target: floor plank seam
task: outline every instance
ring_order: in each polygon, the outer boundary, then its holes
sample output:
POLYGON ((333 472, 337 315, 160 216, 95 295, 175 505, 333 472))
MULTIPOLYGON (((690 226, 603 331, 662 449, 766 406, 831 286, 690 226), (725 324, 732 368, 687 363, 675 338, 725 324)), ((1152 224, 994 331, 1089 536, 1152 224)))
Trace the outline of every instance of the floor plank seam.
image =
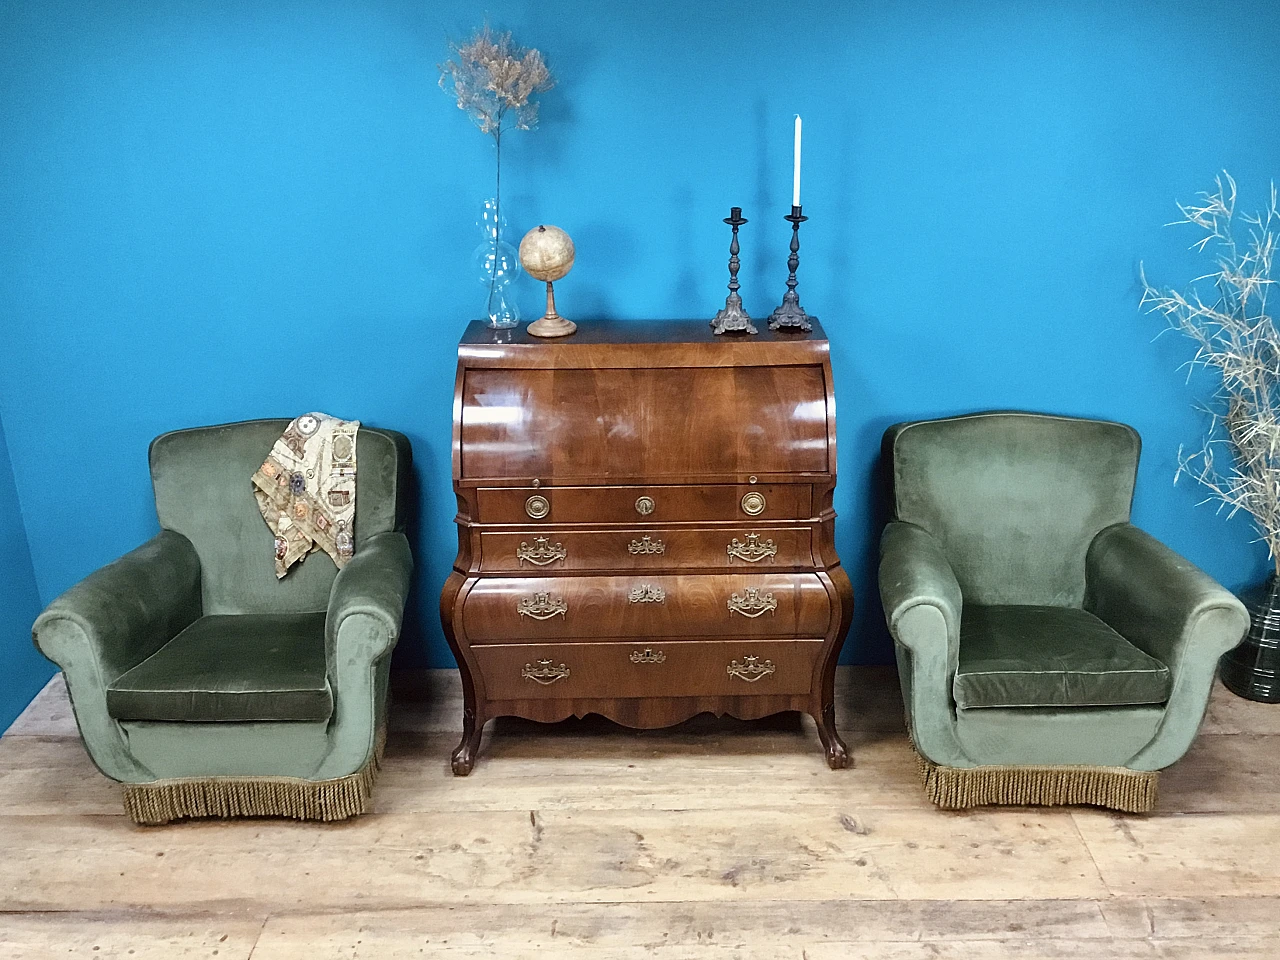
POLYGON ((1117 898, 1116 892, 1107 881, 1099 864, 1094 852, 1080 827, 1076 812, 1073 808, 1069 814, 1073 828, 1081 844, 1088 855, 1093 866, 1099 882, 1110 898, 1117 898))
POLYGON ((245 960, 253 960, 253 957, 256 952, 267 924, 273 915, 268 914, 263 917, 256 935, 245 960))

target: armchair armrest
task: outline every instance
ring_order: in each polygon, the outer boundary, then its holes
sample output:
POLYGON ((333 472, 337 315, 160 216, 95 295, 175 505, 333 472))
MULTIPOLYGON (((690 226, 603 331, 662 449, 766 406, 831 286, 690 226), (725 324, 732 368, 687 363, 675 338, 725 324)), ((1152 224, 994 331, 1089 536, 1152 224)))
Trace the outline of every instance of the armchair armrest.
POLYGON ((38 617, 33 628, 33 640, 41 652, 65 670, 76 646, 87 647, 93 654, 103 686, 143 660, 200 616, 202 609, 199 557, 189 540, 174 531, 162 530, 154 539, 95 572, 56 598, 38 617))
POLYGON ((879 576, 880 593, 889 630, 897 646, 899 667, 910 731, 917 750, 934 763, 959 766, 973 765, 956 738, 952 682, 958 663, 962 594, 953 570, 940 544, 922 527, 897 520, 888 524, 882 537, 879 576))
POLYGON ((1176 678, 1189 657, 1215 659, 1238 644, 1250 624, 1244 604, 1212 578, 1146 532, 1128 523, 1110 525, 1096 535, 1087 552, 1085 608, 1140 648, 1166 665, 1176 678))
POLYGON ((358 552, 336 576, 332 589, 326 617, 326 643, 332 673, 336 656, 356 654, 343 648, 352 645, 357 634, 364 639, 363 648, 357 655, 370 661, 377 659, 390 650, 399 636, 404 608, 408 596, 413 562, 407 538, 401 532, 386 532, 374 536, 362 543, 358 552), (368 618, 376 629, 343 632, 343 624, 354 623, 361 618, 368 618))
POLYGON ((398 639, 413 566, 412 556, 406 536, 399 532, 385 532, 369 538, 335 578, 326 615, 327 674, 335 696, 335 717, 330 730, 330 749, 316 773, 318 779, 346 776, 363 768, 376 753, 377 730, 385 715, 388 655, 398 639))
POLYGON ((953 570, 937 540, 921 527, 907 522, 895 521, 888 524, 882 536, 879 587, 887 624, 894 637, 916 652, 923 639, 914 631, 904 628, 904 620, 914 608, 925 605, 935 608, 946 626, 945 647, 953 666, 957 648, 962 607, 962 594, 953 570))
POLYGON ((154 779, 154 775, 135 759, 119 726, 110 715, 106 703, 107 687, 128 669, 140 663, 202 614, 200 559, 190 541, 174 531, 162 530, 154 539, 94 573, 55 599, 35 621, 32 634, 36 647, 63 670, 78 726, 92 760, 107 777, 133 783, 154 779))
POLYGON ((1085 607, 1128 640, 1166 665, 1172 673, 1173 688, 1155 739, 1128 763, 1135 769, 1159 770, 1180 758, 1196 734, 1205 711, 1220 656, 1238 644, 1249 626, 1249 617, 1242 603, 1212 578, 1142 530, 1126 523, 1107 527, 1096 535, 1087 553, 1085 607))

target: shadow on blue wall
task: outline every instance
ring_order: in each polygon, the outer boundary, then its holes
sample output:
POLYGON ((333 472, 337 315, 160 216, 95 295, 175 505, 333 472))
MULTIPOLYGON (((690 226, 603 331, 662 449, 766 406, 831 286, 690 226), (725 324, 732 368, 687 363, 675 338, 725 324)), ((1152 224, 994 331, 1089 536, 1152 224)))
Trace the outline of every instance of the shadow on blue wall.
POLYGON ((37 652, 32 642, 31 625, 40 609, 35 579, 15 489, 3 425, 0 423, 0 733, 4 732, 54 672, 54 667, 37 652))
MULTIPOLYGON (((1262 578, 1267 563, 1243 519, 1228 523, 1196 505, 1201 491, 1171 484, 1179 444, 1194 443, 1203 426, 1179 368, 1191 350, 1137 311, 1139 259, 1154 279, 1178 284, 1199 271, 1185 235, 1160 227, 1225 165, 1256 204, 1280 163, 1280 128, 1268 123, 1279 78, 1280 6, 1259 0, 1234 4, 1229 23, 1212 0, 1163 4, 1086 0, 1059 4, 910 2, 752 3, 702 9, 670 1, 623 5, 564 0, 326 5, 238 0, 84 6, 69 0, 18 0, 0 21, 0 209, 0 321, 8 326, 0 399, 42 601, 149 537, 155 525, 145 462, 148 440, 175 427, 320 410, 406 431, 414 443, 421 492, 414 613, 400 662, 449 665, 434 606, 455 552, 449 446, 455 339, 483 302, 470 265, 479 202, 492 191, 492 147, 434 84, 446 42, 490 18, 545 53, 560 82, 545 98, 542 129, 508 138, 503 201, 515 236, 542 220, 564 226, 577 241, 578 264, 556 293, 570 318, 709 316, 723 300, 727 208, 744 206, 742 291, 751 314, 763 317, 779 299, 785 274, 792 114, 805 116, 803 300, 831 334, 839 411, 838 542, 860 597, 848 657, 872 662, 889 656, 875 595, 874 560, 882 509, 875 490, 880 431, 891 422, 980 409, 1021 408, 1125 420, 1145 437, 1134 520, 1234 588, 1262 578)), ((542 292, 526 277, 520 298, 532 318, 542 292)))

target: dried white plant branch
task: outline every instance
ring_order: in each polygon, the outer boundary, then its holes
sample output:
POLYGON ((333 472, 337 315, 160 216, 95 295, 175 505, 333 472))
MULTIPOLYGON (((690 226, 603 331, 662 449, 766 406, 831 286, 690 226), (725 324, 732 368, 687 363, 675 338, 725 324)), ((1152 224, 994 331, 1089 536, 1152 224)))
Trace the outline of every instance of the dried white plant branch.
POLYGON ((554 80, 539 50, 515 45, 510 32, 495 32, 487 23, 463 43, 450 43, 452 58, 439 65, 441 88, 456 98, 457 107, 467 113, 482 132, 493 137, 495 149, 494 221, 490 238, 496 251, 489 259, 490 302, 496 291, 499 259, 496 252, 501 222, 501 150, 503 133, 511 129, 530 130, 537 126, 539 105, 533 95, 553 88, 554 80))
POLYGON ((453 57, 440 65, 440 87, 455 97, 458 107, 466 112, 483 132, 500 141, 502 133, 510 129, 530 130, 537 125, 538 105, 532 95, 551 89, 554 81, 539 51, 515 45, 510 32, 494 32, 487 23, 465 42, 449 44, 453 57))
POLYGON ((1266 308, 1280 225, 1276 186, 1272 184, 1269 205, 1261 215, 1236 215, 1237 184, 1225 171, 1215 182, 1215 190, 1199 194, 1196 203, 1177 205, 1184 218, 1174 223, 1195 225, 1203 234, 1191 248, 1212 255, 1213 270, 1191 282, 1185 291, 1153 286, 1142 272, 1143 308, 1163 315, 1170 327, 1194 340, 1197 350, 1190 364, 1214 370, 1220 385, 1207 406, 1211 421, 1203 443, 1191 453, 1180 447, 1177 477, 1189 475, 1205 487, 1211 500, 1231 516, 1242 510, 1250 515, 1280 574, 1280 334, 1266 308), (1237 237, 1237 221, 1245 224, 1247 236, 1237 237))

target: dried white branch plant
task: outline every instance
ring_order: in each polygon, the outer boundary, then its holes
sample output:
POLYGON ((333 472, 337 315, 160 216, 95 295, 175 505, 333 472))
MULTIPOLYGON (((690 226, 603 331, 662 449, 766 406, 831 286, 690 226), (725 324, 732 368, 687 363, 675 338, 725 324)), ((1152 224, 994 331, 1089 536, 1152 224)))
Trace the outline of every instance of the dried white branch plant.
POLYGON ((1266 308, 1280 225, 1276 188, 1272 183, 1269 207, 1259 215, 1236 215, 1237 185, 1225 170, 1212 192, 1199 193, 1197 203, 1178 205, 1184 219, 1174 223, 1195 225, 1204 235, 1191 246, 1213 257, 1213 270, 1193 280, 1185 291, 1153 287, 1142 272, 1143 306, 1166 317, 1169 327, 1190 337, 1198 347, 1191 364, 1213 370, 1221 384, 1207 406, 1212 420, 1202 445, 1191 453, 1180 448, 1178 476, 1189 475, 1208 488, 1209 497, 1231 516, 1242 510, 1250 514, 1280 574, 1280 334, 1266 308), (1247 238, 1236 237, 1237 219, 1247 225, 1247 238))
POLYGON ((529 130, 537 125, 538 105, 532 95, 551 89, 554 81, 539 51, 515 45, 510 32, 495 33, 487 23, 465 42, 449 44, 453 58, 439 65, 441 88, 455 96, 458 107, 468 113, 480 129, 500 142, 502 133, 509 129, 529 130))
POLYGON ((501 149, 503 132, 511 129, 528 130, 537 126, 538 104, 533 95, 553 88, 554 81, 539 50, 520 47, 514 43, 510 32, 494 32, 487 23, 463 43, 450 43, 452 58, 439 65, 441 88, 455 97, 458 108, 467 113, 482 132, 493 137, 496 157, 493 223, 487 228, 496 251, 487 260, 491 303, 497 287, 499 257, 496 252, 502 222, 501 205, 501 149))

